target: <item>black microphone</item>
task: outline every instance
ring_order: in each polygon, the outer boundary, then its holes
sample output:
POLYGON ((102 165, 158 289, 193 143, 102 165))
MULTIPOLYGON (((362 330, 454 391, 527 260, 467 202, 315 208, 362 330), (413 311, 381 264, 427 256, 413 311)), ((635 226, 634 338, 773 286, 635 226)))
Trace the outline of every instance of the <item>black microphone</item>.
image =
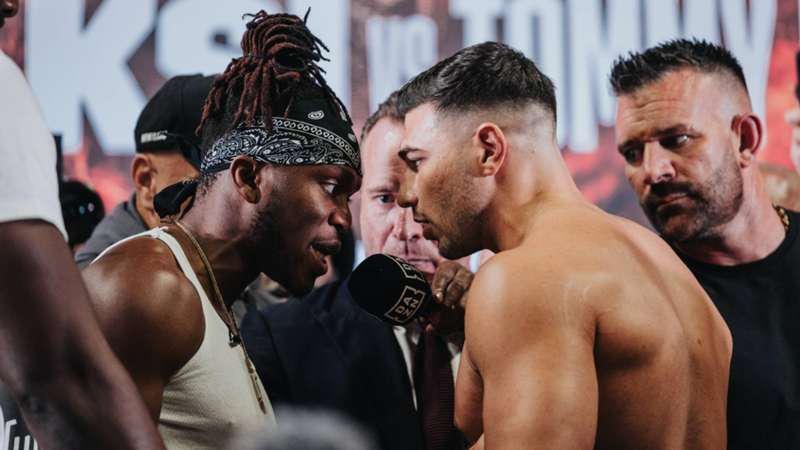
POLYGON ((353 270, 349 280, 348 286, 353 298, 361 308, 380 319, 393 325, 404 325, 415 318, 426 313, 436 304, 433 298, 430 286, 421 272, 403 259, 384 254, 376 254, 367 258, 353 270))

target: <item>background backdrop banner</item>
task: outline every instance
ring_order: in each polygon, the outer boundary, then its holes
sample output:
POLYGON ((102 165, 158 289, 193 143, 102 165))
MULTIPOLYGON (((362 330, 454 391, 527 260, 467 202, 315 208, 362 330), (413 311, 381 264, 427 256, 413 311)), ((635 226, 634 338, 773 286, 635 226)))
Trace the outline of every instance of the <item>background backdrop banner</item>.
POLYGON ((796 80, 794 61, 798 38, 798 1, 792 0, 282 0, 22 0, 20 17, 9 20, 0 32, 0 47, 23 67, 53 132, 63 135, 66 175, 88 182, 102 195, 108 209, 127 197, 131 189, 130 162, 134 151, 133 128, 144 103, 168 78, 180 74, 221 72, 239 52, 239 40, 244 30, 243 14, 260 10, 303 14, 310 5, 309 27, 329 46, 331 62, 324 65, 329 83, 350 108, 358 129, 377 104, 411 77, 464 46, 488 40, 503 41, 529 55, 556 84, 558 99, 558 138, 568 164, 582 191, 601 208, 644 222, 644 218, 623 175, 623 159, 616 153, 613 130, 615 103, 606 79, 612 62, 619 54, 644 48, 671 38, 695 37, 726 45, 742 62, 756 111, 767 121, 768 142, 759 159, 794 168, 789 156, 790 130, 782 114, 796 104, 793 91, 796 80))

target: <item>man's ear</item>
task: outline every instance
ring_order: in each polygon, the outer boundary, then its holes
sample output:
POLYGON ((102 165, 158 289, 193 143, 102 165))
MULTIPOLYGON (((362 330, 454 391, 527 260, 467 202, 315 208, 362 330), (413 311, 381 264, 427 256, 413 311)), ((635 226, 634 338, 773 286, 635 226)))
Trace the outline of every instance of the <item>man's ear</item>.
POLYGON ((156 194, 155 190, 157 169, 147 154, 136 154, 133 160, 131 170, 132 179, 134 184, 134 188, 137 194, 137 200, 141 206, 151 210, 153 206, 153 199, 156 194))
POLYGON ((484 122, 478 126, 473 137, 473 141, 478 149, 478 162, 479 172, 481 176, 493 176, 500 170, 507 156, 508 148, 508 142, 506 137, 501 128, 496 124, 489 122, 484 122))
POLYGON ((261 168, 262 164, 247 156, 238 156, 233 160, 229 169, 238 193, 248 202, 253 204, 258 203, 261 199, 261 191, 259 186, 261 181, 262 173, 261 168))
POLYGON ((752 113, 746 113, 734 118, 733 125, 734 131, 739 137, 738 159, 739 165, 743 168, 748 166, 754 163, 757 152, 759 151, 763 141, 763 124, 760 118, 756 115, 752 113))

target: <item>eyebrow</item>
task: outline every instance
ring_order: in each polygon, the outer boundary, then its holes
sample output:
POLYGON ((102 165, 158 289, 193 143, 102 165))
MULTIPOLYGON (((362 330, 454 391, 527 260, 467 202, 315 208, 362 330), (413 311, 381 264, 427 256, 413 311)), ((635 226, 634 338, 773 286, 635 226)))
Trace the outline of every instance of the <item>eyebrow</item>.
POLYGON ((383 183, 376 184, 372 186, 367 186, 364 190, 369 193, 372 194, 380 193, 393 192, 397 191, 398 189, 397 183, 385 182, 381 182, 383 183))
MULTIPOLYGON (((660 129, 658 129, 652 133, 653 138, 657 138, 675 134, 678 133, 697 133, 691 126, 680 124, 669 127, 660 129)), ((633 138, 625 141, 618 145, 617 149, 619 153, 622 153, 631 147, 641 142, 641 138, 633 138)))

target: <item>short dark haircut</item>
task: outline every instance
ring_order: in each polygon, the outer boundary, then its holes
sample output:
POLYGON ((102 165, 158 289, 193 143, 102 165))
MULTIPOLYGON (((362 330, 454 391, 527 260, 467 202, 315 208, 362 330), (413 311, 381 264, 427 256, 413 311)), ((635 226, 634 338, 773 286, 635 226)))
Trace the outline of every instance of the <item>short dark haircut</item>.
POLYGON ((399 91, 399 110, 404 115, 421 104, 432 102, 439 112, 461 111, 493 107, 502 105, 521 106, 533 103, 540 105, 551 114, 554 121, 556 116, 556 104, 555 89, 551 80, 541 72, 529 58, 508 46, 497 42, 486 42, 462 49, 414 78, 399 91))
POLYGON ((361 140, 362 142, 378 121, 384 118, 394 119, 392 120, 402 121, 404 117, 399 108, 399 91, 394 91, 380 104, 375 112, 368 117, 362 129, 361 136, 361 140))
POLYGON ((639 53, 633 52, 618 58, 613 65, 610 75, 610 81, 613 91, 617 96, 629 94, 659 79, 668 73, 683 69, 690 69, 705 73, 724 73, 734 76, 747 92, 747 85, 742 68, 738 61, 727 49, 703 40, 691 39, 678 39, 665 42, 639 53))

